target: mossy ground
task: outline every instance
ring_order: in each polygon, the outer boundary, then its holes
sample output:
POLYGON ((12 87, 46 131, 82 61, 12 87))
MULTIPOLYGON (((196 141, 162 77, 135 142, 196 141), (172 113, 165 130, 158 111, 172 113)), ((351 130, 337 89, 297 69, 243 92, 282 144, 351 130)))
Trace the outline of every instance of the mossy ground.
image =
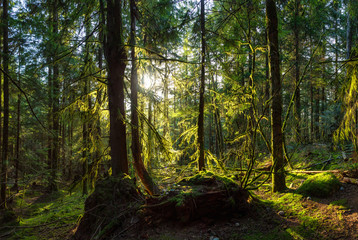
POLYGON ((338 190, 341 184, 335 175, 331 173, 324 172, 322 173, 316 174, 308 177, 301 186, 297 189, 298 193, 300 193, 306 196, 319 197, 327 197, 331 195, 336 191, 338 190))
POLYGON ((75 228, 76 225, 83 213, 83 204, 86 197, 81 195, 80 191, 70 194, 66 191, 62 190, 51 194, 47 194, 42 192, 30 190, 20 191, 20 193, 16 195, 15 200, 12 206, 17 216, 18 225, 12 227, 12 226, 5 225, 0 227, 1 231, 0 236, 6 235, 6 239, 12 240, 19 239, 30 240, 34 239, 39 240, 51 239, 55 240, 66 239, 71 234, 71 230, 75 228))
MULTIPOLYGON (((243 216, 236 216, 216 222, 205 219, 185 225, 177 223, 173 224, 165 223, 153 224, 138 230, 134 224, 133 237, 126 240, 151 239, 170 240, 185 239, 189 237, 194 240, 203 240, 217 237, 221 240, 263 240, 278 239, 282 240, 291 239, 317 240, 340 239, 358 239, 358 186, 350 184, 342 184, 342 189, 337 191, 337 180, 330 174, 323 174, 316 176, 303 173, 288 173, 286 178, 289 188, 286 192, 272 194, 270 183, 265 184, 257 191, 250 192, 259 199, 253 211, 243 216), (317 197, 309 191, 322 191, 322 186, 329 188, 327 197, 317 197), (305 188, 315 190, 304 191, 305 188)), ((83 213, 84 203, 86 196, 82 197, 80 189, 76 189, 72 195, 64 191, 49 195, 37 190, 28 190, 17 195, 12 206, 18 217, 18 225, 12 226, 0 226, 0 237, 9 232, 12 232, 3 239, 66 239, 75 228, 83 213)), ((300 158, 294 165, 299 168, 313 165, 305 170, 333 169, 340 164, 339 153, 331 154, 327 151, 319 151, 320 146, 311 148, 309 151, 297 153, 300 158), (335 159, 328 164, 317 164, 331 157, 335 159), (301 159, 307 158, 306 163, 301 159)), ((224 189, 237 183, 233 178, 217 175, 211 172, 197 174, 192 177, 188 177, 180 183, 168 185, 166 187, 167 192, 182 190, 182 195, 195 196, 196 185, 199 181, 205 184, 216 182, 219 178, 224 184, 219 185, 224 189)), ((177 199, 179 206, 182 198, 177 199)), ((105 193, 100 195, 105 197, 105 193)))

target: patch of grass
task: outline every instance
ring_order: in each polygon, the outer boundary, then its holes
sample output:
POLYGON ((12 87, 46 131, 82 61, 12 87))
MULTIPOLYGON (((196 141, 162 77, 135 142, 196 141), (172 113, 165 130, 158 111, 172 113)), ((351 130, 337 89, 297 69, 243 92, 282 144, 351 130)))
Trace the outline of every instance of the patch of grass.
POLYGON ((322 198, 330 196, 332 193, 339 189, 340 185, 339 181, 335 175, 331 173, 323 172, 325 173, 321 173, 313 175, 314 176, 309 176, 306 180, 297 190, 297 192, 303 195, 307 196, 318 197, 322 197, 322 198))
MULTIPOLYGON (((25 213, 20 220, 19 224, 20 228, 16 229, 15 234, 8 239, 24 239, 28 240, 35 239, 66 239, 63 234, 67 234, 70 229, 75 225, 83 213, 84 201, 85 199, 79 191, 71 195, 64 191, 60 191, 56 193, 42 196, 30 204, 26 204, 24 209, 25 213)), ((24 204, 25 199, 21 200, 17 200, 17 204, 24 204)))
MULTIPOLYGON (((283 238, 274 234, 272 235, 277 237, 276 239, 312 239, 313 237, 317 237, 315 231, 319 228, 320 224, 320 217, 319 212, 311 209, 308 210, 305 206, 304 200, 304 196, 300 194, 293 192, 287 193, 280 193, 272 194, 269 200, 263 200, 263 204, 271 206, 276 212, 280 211, 284 211, 286 217, 293 217, 297 218, 300 222, 298 226, 287 228, 285 234, 281 233, 283 238)), ((263 239, 273 239, 275 238, 260 238, 263 239)), ((259 238, 252 238, 255 239, 261 239, 259 238)))
POLYGON ((341 199, 339 200, 333 201, 328 205, 333 206, 337 206, 340 208, 338 209, 344 210, 348 209, 348 203, 347 199, 341 199))

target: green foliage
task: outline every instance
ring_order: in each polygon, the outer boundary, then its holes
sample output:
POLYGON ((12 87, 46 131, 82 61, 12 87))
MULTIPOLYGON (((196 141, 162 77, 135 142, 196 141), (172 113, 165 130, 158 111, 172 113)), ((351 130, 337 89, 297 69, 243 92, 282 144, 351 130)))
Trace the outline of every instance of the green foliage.
POLYGON ((331 173, 327 173, 323 172, 325 173, 321 173, 308 177, 304 183, 297 190, 297 192, 307 196, 318 197, 327 197, 329 196, 337 190, 338 190, 340 186, 340 182, 339 181, 335 175, 331 173))

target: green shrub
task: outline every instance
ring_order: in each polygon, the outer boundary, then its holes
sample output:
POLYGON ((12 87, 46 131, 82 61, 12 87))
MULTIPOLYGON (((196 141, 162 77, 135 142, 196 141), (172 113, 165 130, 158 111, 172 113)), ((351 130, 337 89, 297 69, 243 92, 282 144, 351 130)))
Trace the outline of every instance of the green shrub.
POLYGON ((307 178, 304 182, 297 190, 297 192, 303 195, 315 197, 320 197, 324 198, 329 196, 337 190, 338 190, 340 186, 340 182, 339 181, 334 174, 330 173, 321 173, 314 175, 307 178))

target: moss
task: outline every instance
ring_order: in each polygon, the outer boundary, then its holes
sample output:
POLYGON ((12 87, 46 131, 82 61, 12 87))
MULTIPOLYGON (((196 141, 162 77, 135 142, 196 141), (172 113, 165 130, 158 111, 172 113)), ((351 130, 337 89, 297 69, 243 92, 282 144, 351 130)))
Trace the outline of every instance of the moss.
POLYGON ((22 217, 19 222, 19 227, 13 236, 9 236, 8 240, 15 239, 24 239, 28 240, 37 239, 65 239, 69 231, 75 225, 83 211, 84 201, 81 192, 76 192, 71 195, 65 193, 67 192, 61 190, 57 193, 44 195, 40 197, 35 201, 26 204, 22 203, 30 199, 25 195, 20 195, 15 201, 20 204, 17 209, 21 208, 22 217), (52 231, 46 231, 46 229, 56 229, 52 231), (31 226, 35 226, 38 225, 41 227, 28 227, 31 226), (60 228, 56 226, 65 226, 60 228), (25 197, 25 199, 21 198, 25 197))
POLYGON ((330 204, 330 205, 339 206, 347 207, 348 202, 347 199, 339 199, 341 200, 332 201, 330 204))
POLYGON ((193 176, 182 179, 178 184, 191 186, 194 185, 212 185, 220 183, 222 186, 227 188, 230 187, 237 187, 239 186, 237 182, 231 178, 223 175, 219 175, 214 173, 210 171, 202 171, 193 176))
POLYGON ((297 192, 306 196, 320 197, 322 198, 330 196, 332 193, 339 189, 340 185, 340 181, 336 178, 334 174, 330 173, 320 173, 315 175, 314 175, 307 178, 305 182, 297 189, 297 192))

